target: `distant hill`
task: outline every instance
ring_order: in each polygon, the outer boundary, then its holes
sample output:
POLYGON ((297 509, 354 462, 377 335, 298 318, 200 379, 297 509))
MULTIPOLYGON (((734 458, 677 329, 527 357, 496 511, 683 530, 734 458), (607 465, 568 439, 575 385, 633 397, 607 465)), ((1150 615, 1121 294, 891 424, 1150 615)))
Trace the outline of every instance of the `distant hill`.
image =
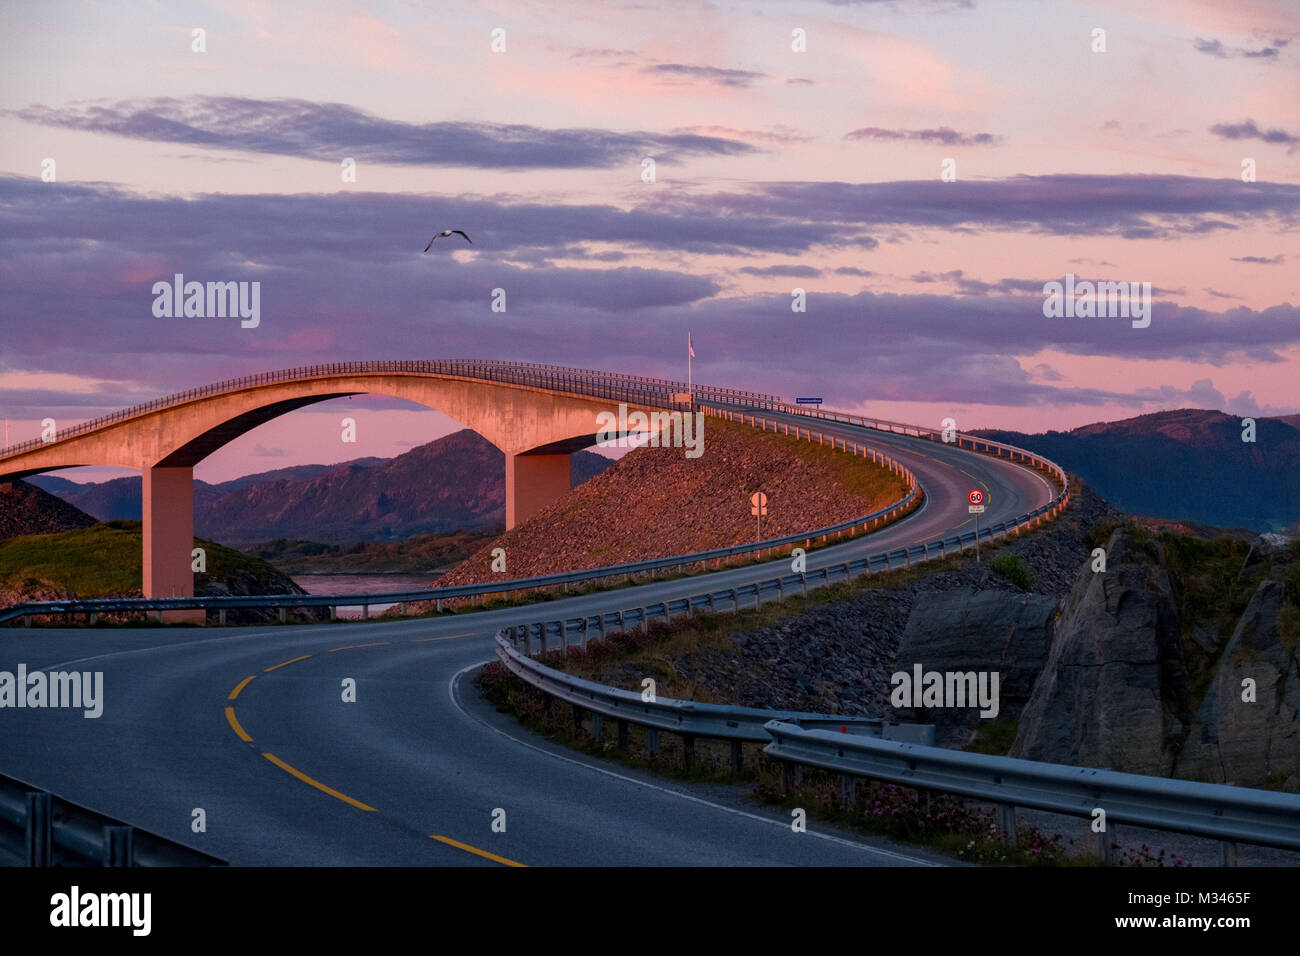
MULTIPOLYGON (((214 484, 195 481, 195 534, 241 548, 279 538, 334 543, 399 540, 416 535, 464 530, 480 530, 504 526, 504 453, 468 428, 416 448, 391 459, 363 458, 335 465, 300 465, 214 484)), ((130 477, 80 485, 52 476, 36 476, 32 483, 46 488, 100 520, 139 520, 142 514, 140 477, 130 477)), ((571 479, 574 486, 603 471, 612 462, 592 452, 576 452, 572 457, 571 479)))
POLYGON ((1133 514, 1232 528, 1272 531, 1296 526, 1300 518, 1300 415, 1256 419, 1256 442, 1243 443, 1241 417, 1210 410, 1185 409, 1147 414, 1120 421, 1087 425, 1070 431, 1029 434, 999 430, 978 430, 974 434, 1033 450, 1078 475, 1118 509, 1133 514))
POLYGON ((48 534, 87 528, 96 523, 94 518, 56 496, 21 480, 8 483, 0 483, 0 540, 25 535, 48 534))

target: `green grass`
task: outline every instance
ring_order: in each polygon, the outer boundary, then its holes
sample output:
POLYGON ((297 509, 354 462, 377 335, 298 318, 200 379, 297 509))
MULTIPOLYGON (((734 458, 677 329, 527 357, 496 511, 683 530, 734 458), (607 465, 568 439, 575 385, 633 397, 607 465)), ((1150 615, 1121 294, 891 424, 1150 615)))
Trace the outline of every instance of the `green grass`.
POLYGON ((1017 586, 1026 591, 1032 591, 1035 586, 1033 577, 1023 558, 1016 554, 1008 552, 1004 552, 993 557, 989 562, 990 569, 1017 586))
MULTIPOLYGON (((142 585, 142 540, 141 523, 137 521, 111 521, 97 524, 89 528, 47 535, 20 536, 0 542, 0 582, 15 588, 42 581, 67 589, 80 598, 86 599, 141 591, 142 585)), ((209 541, 195 538, 196 546, 205 548, 207 573, 195 575, 196 588, 209 579, 221 581, 238 576, 265 577, 271 569, 260 559, 209 541)))

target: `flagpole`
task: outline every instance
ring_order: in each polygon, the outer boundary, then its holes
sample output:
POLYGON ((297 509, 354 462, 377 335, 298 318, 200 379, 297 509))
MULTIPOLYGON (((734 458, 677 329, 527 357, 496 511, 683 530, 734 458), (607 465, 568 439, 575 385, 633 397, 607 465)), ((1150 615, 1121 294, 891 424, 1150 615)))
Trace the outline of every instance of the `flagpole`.
POLYGON ((693 351, 690 332, 688 331, 688 391, 690 406, 693 410, 693 386, 691 356, 693 351))

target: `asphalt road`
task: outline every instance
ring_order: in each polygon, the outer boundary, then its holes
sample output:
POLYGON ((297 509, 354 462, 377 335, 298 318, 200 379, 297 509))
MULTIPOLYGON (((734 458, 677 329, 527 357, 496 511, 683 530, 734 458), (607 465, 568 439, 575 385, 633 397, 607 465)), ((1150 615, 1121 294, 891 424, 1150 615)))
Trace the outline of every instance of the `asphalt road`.
MULTIPOLYGON (((104 672, 104 715, 88 720, 77 710, 0 709, 0 771, 239 865, 742 865, 916 865, 937 859, 921 851, 832 831, 813 821, 807 833, 793 833, 783 812, 752 807, 733 789, 679 785, 571 753, 523 730, 480 700, 465 673, 492 656, 492 636, 498 628, 537 619, 528 607, 430 619, 292 627, 200 629, 0 629, 0 669, 78 669, 104 672), (206 833, 190 831, 195 807, 206 811, 206 833), (355 680, 356 702, 342 701, 347 678, 355 680), (493 813, 505 810, 505 833, 493 831, 493 813)), ((972 486, 987 490, 990 524, 1046 504, 1054 491, 1045 479, 1017 464, 918 440, 822 422, 822 427, 881 447, 910 466, 928 493, 924 508, 880 532, 808 554, 809 569, 967 530, 966 494, 972 486)), ((547 602, 557 617, 642 605, 705 590, 699 577, 547 602)), ((773 575, 771 566, 721 571, 710 576, 709 589, 773 575)))

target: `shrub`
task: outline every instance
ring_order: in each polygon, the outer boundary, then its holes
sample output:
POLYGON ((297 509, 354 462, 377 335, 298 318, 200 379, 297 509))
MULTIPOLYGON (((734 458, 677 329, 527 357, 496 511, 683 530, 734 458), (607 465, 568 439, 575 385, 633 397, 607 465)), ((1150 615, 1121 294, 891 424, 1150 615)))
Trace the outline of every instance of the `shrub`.
POLYGON ((1033 590, 1034 586, 1034 580, 1025 562, 1018 554, 1004 553, 994 557, 989 563, 990 569, 1026 591, 1033 590))

